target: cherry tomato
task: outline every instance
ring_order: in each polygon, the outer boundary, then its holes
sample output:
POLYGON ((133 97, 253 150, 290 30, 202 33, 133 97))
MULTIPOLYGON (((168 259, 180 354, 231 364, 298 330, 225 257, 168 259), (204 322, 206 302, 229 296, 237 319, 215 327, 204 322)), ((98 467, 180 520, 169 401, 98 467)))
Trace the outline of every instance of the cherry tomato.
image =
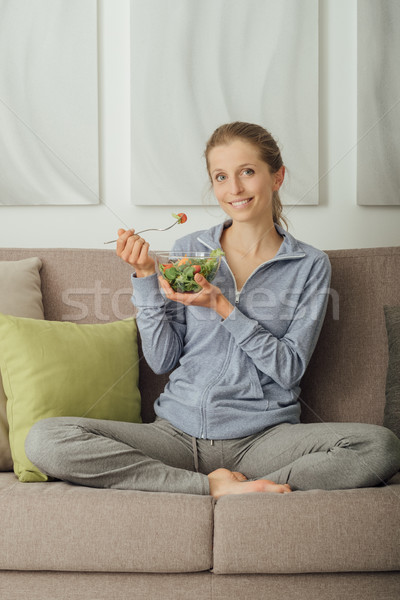
POLYGON ((178 217, 180 217, 180 219, 179 223, 182 224, 186 222, 187 221, 187 217, 185 213, 178 213, 178 217))

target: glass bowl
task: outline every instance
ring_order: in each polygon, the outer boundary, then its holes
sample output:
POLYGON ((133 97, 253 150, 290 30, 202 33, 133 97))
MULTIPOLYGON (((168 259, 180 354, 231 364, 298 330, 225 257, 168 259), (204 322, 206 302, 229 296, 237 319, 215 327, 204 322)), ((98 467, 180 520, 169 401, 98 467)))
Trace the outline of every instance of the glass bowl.
POLYGON ((199 292, 202 288, 198 285, 194 279, 195 274, 199 273, 205 277, 207 281, 211 282, 214 278, 219 268, 223 254, 222 250, 218 249, 210 252, 199 252, 191 251, 185 252, 159 251, 155 253, 157 271, 170 285, 174 291, 182 293, 190 293, 199 292))

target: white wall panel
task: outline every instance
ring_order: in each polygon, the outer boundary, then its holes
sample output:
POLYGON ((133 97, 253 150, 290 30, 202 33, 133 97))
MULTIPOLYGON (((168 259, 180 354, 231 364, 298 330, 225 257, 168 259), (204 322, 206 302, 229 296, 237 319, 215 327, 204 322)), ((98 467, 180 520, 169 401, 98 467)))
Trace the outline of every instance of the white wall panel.
POLYGON ((81 204, 97 204, 99 195, 97 48, 97 5, 95 0, 0 0, 0 205, 81 204))
POLYGON ((131 0, 132 172, 132 202, 137 205, 200 205, 209 187, 203 157, 205 142, 216 126, 235 120, 255 122, 267 128, 278 141, 288 172, 281 196, 285 204, 318 204, 318 0, 182 0, 131 0))
POLYGON ((400 205, 400 18, 400 0, 358 0, 358 92, 357 96, 358 134, 357 161, 357 202, 361 205, 400 205))

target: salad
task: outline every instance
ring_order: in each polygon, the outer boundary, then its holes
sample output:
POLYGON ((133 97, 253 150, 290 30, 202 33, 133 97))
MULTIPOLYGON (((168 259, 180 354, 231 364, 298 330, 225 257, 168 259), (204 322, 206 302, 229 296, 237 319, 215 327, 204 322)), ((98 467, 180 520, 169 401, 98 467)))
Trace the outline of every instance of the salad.
POLYGON ((180 256, 175 259, 170 257, 169 263, 159 263, 159 269, 164 278, 166 279, 175 292, 190 293, 199 292, 202 288, 194 279, 195 274, 199 273, 205 277, 209 283, 214 278, 221 262, 221 258, 225 253, 219 248, 210 252, 207 257, 185 256, 180 256))

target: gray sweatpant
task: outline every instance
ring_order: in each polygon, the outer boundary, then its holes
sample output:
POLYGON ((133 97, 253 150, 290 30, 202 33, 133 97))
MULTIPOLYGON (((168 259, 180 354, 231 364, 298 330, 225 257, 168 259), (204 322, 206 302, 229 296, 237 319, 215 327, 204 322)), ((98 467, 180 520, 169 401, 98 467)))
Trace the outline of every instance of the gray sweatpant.
POLYGON ((247 437, 227 440, 206 440, 194 438, 159 417, 152 424, 139 424, 75 417, 56 417, 38 421, 29 431, 25 444, 26 455, 42 472, 52 477, 77 484, 94 487, 203 494, 210 494, 207 474, 220 467, 243 473, 250 480, 265 478, 281 484, 288 483, 293 490, 321 489, 325 490, 375 486, 385 482, 400 469, 400 440, 388 429, 377 425, 350 423, 294 424, 283 423, 247 437))

